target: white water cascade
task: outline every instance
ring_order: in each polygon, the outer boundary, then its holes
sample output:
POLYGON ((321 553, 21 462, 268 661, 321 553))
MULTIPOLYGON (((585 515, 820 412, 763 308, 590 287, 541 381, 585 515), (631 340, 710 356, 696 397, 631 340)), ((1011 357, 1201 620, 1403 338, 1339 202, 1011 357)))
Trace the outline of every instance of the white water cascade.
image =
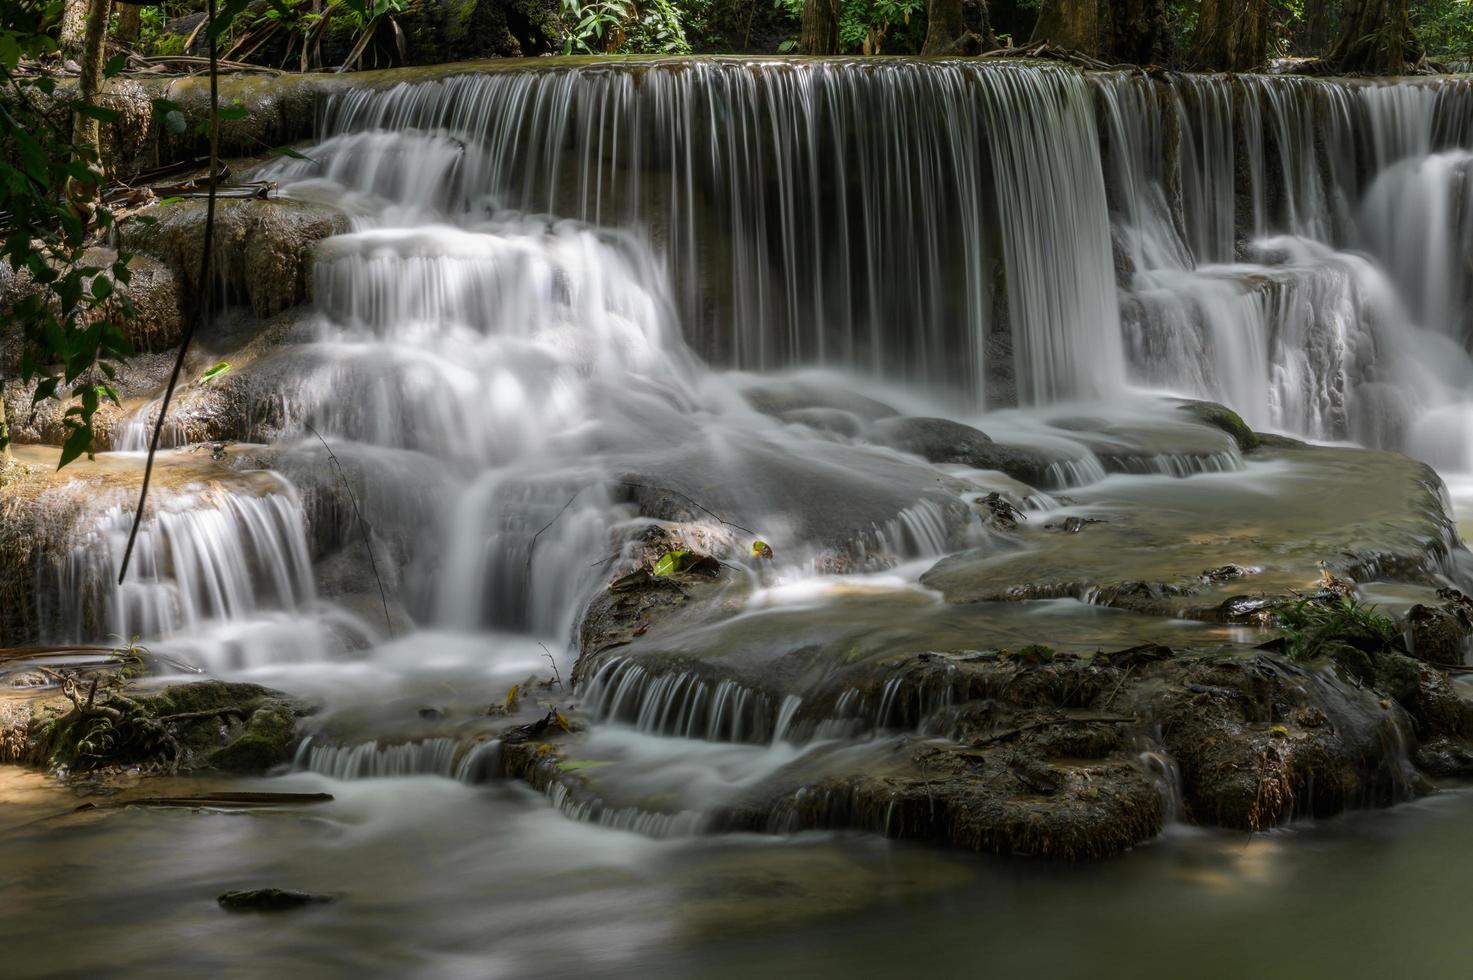
MULTIPOLYGON (((571 688, 582 612, 603 586, 676 545, 720 558, 732 617, 782 605, 817 639, 791 650, 795 677, 845 599, 885 591, 901 622, 941 603, 916 580, 942 556, 999 540, 984 518, 988 492, 1063 535, 1081 531, 1047 492, 1125 480, 1233 486, 1257 478, 1233 438, 1164 409, 1159 393, 1223 401, 1258 429, 1409 451, 1451 472, 1472 468, 1473 210, 1473 84, 1083 73, 1030 63, 877 60, 550 63, 338 91, 321 104, 317 145, 264 168, 284 197, 339 207, 351 227, 316 248, 313 303, 268 350, 236 371, 245 444, 273 471, 238 485, 180 488, 158 504, 129 586, 113 587, 125 512, 98 514, 58 567, 43 619, 51 637, 69 642, 135 635, 182 661, 311 693, 349 718, 316 731, 297 764, 333 780, 434 777, 479 781, 503 761, 486 728, 489 709, 553 661, 571 688), (893 438, 898 427, 975 423, 978 450, 1022 458, 932 456, 893 438)), ((595 745, 638 765, 654 796, 682 782, 671 812, 546 793, 564 811, 617 827, 692 830, 711 806, 824 743, 909 730, 953 706, 952 690, 844 689, 825 713, 817 667, 800 694, 690 669, 660 673, 614 658, 579 679, 595 745)), ((1093 600, 1057 595, 1058 616, 1094 615, 1093 600)), ((699 621, 685 635, 716 647, 729 641, 699 621)))

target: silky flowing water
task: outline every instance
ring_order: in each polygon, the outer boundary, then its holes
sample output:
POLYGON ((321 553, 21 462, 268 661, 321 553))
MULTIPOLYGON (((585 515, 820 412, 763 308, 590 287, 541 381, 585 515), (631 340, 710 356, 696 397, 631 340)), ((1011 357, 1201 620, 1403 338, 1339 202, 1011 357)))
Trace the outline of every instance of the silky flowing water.
MULTIPOLYGON (((1473 298, 1466 270, 1473 259, 1473 82, 1449 78, 1363 83, 1265 77, 1094 75, 1043 64, 726 60, 543 65, 344 90, 320 104, 317 142, 265 171, 288 197, 342 208, 352 227, 317 250, 314 307, 292 325, 289 342, 239 369, 253 440, 274 447, 274 470, 204 492, 164 489, 125 586, 113 584, 127 526, 126 500, 109 501, 59 565, 38 616, 50 641, 133 637, 175 661, 313 698, 324 707, 290 773, 228 786, 332 792, 335 802, 306 811, 243 815, 129 809, 65 815, 73 799, 38 776, 3 771, 5 919, 11 959, 26 975, 141 970, 162 975, 385 974, 417 976, 871 974, 927 970, 1094 976, 1116 955, 1146 975, 1342 975, 1395 964, 1434 974, 1462 965, 1454 915, 1466 866, 1458 828, 1473 804, 1459 789, 1385 813, 1245 837, 1180 828, 1115 862, 1083 869, 953 855, 858 834, 706 834, 708 811, 818 745, 892 729, 909 708, 885 701, 810 724, 799 692, 767 703, 745 687, 608 666, 578 690, 597 719, 588 746, 617 764, 630 792, 676 801, 661 812, 588 804, 488 780, 495 744, 413 735, 422 710, 476 712, 553 659, 569 677, 583 606, 639 549, 641 494, 676 494, 711 548, 740 556, 759 535, 776 558, 734 570, 738 628, 694 622, 681 641, 739 664, 771 644, 852 637, 853 658, 890 643, 1078 646, 1251 641, 1224 627, 1104 609, 1071 599, 947 608, 918 579, 941 557, 992 540, 969 503, 997 488, 1041 524, 1081 501, 1106 510, 1148 506, 1206 523, 1249 495, 1285 501, 1270 539, 1323 511, 1324 475, 1243 457, 1229 438, 1174 418, 1163 394, 1221 400, 1260 430, 1408 452, 1462 487, 1473 464, 1473 298), (862 436, 885 409, 971 422, 1000 441, 1048 449, 1052 463, 1032 491, 994 473, 927 464, 862 436), (280 918, 227 917, 212 902, 219 891, 258 885, 341 893, 343 901, 280 918), (335 471, 309 424, 340 458, 366 523, 386 606, 335 471)), ((1171 760, 1144 758, 1171 795, 1171 760)))

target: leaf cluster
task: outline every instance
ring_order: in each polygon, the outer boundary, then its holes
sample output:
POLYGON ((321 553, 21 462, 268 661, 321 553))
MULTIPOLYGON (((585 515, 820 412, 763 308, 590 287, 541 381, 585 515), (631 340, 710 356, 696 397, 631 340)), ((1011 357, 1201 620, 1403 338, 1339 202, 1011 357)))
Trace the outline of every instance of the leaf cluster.
MULTIPOLYGON (((134 313, 126 295, 116 288, 129 282, 128 256, 121 253, 105 267, 89 263, 86 252, 112 228, 113 213, 96 199, 104 178, 97 147, 75 144, 70 124, 74 113, 111 124, 119 114, 103 105, 81 103, 76 95, 58 88, 53 78, 23 70, 22 64, 57 56, 58 45, 52 34, 62 11, 60 1, 19 0, 0 11, 0 171, 0 213, 3 217, 3 235, 0 239, 0 272, 13 286, 4 314, 19 346, 20 381, 36 384, 32 407, 49 398, 67 402, 61 466, 92 452, 94 415, 103 400, 119 401, 112 384, 118 362, 133 353, 120 324, 134 313)), ((103 73, 110 78, 122 70, 125 58, 109 59, 103 73)), ((7 432, 0 428, 0 450, 6 446, 7 432)))
POLYGON ((1371 652, 1383 650, 1393 645, 1401 632, 1393 620, 1377 612, 1375 606, 1366 604, 1350 596, 1341 596, 1329 601, 1315 598, 1301 598, 1280 605, 1274 612, 1279 626, 1285 637, 1285 652, 1294 660, 1310 660, 1324 653, 1331 644, 1340 643, 1371 652))

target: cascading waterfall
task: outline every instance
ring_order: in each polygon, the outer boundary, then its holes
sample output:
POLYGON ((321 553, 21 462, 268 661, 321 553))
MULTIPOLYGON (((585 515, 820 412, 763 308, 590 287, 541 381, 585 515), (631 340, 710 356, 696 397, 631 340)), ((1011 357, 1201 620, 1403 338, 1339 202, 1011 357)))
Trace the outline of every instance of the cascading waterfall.
POLYGON ((1473 370, 1461 347, 1468 336, 1467 258, 1470 236, 1462 169, 1469 132, 1461 120, 1473 106, 1473 87, 1464 81, 1363 84, 1261 76, 1169 76, 1159 81, 1136 73, 1093 75, 1105 131, 1107 180, 1116 230, 1124 255, 1120 268, 1127 357, 1133 378, 1147 385, 1227 402, 1253 424, 1318 438, 1413 450, 1442 466, 1467 468, 1465 401, 1473 370))
MULTIPOLYGON (((67 639, 139 634, 219 672, 365 656, 366 666, 449 687, 442 663, 486 684, 506 646, 538 647, 565 664, 583 604, 645 541, 656 513, 726 559, 768 540, 779 557, 732 573, 764 586, 826 571, 866 572, 987 540, 953 463, 930 469, 873 436, 888 408, 854 391, 842 409, 789 397, 823 383, 841 392, 860 376, 903 409, 913 400, 973 419, 985 408, 1023 406, 978 422, 992 435, 1042 429, 1038 484, 1074 488, 1127 472, 1164 480, 1249 466, 1228 439, 1186 452, 1086 444, 1057 405, 1122 398, 1129 385, 1228 402, 1254 427, 1410 450, 1442 467, 1469 469, 1473 228, 1473 82, 1358 84, 1297 78, 1083 74, 1056 65, 885 61, 670 61, 517 68, 338 93, 325 101, 311 158, 268 165, 286 196, 329 202, 348 212, 352 228, 317 249, 314 307, 291 340, 240 370, 251 436, 274 444, 284 474, 253 490, 224 488, 168 501, 142 535, 136 579, 120 591, 110 584, 126 515, 110 512, 88 529, 61 573, 67 639), (332 603, 367 582, 355 513, 361 501, 386 578, 385 618, 416 630, 385 643, 374 607, 332 603), (347 506, 308 425, 334 448, 359 496, 347 506), (807 370, 758 412, 764 374, 807 370)), ((846 691, 820 720, 816 704, 690 670, 656 674, 633 658, 607 660, 578 693, 601 725, 633 727, 644 736, 729 743, 774 758, 829 739, 914 726, 949 704, 950 692, 846 691)), ((419 775, 482 779, 499 749, 430 733, 388 738, 377 728, 355 742, 315 741, 297 764, 336 778, 419 775)), ((695 809, 668 815, 572 799, 555 784, 553 802, 584 819, 666 833, 700 825, 695 809)))
POLYGON ((720 364, 761 370, 816 362, 952 386, 970 400, 979 399, 999 350, 1016 349, 1018 387, 1026 402, 1109 393, 1122 376, 1108 260, 1108 227, 1089 92, 1079 74, 1054 67, 844 62, 750 64, 702 61, 473 75, 336 96, 323 109, 319 164, 294 160, 274 168, 279 179, 310 178, 292 192, 313 195, 312 180, 344 183, 356 199, 418 187, 389 203, 441 215, 449 202, 467 204, 472 215, 545 212, 604 226, 640 229, 669 262, 680 315, 697 353, 720 364), (457 174, 438 187, 405 175, 424 155, 433 174, 457 174), (449 139, 462 152, 458 167, 444 159, 449 139))
POLYGON ((267 662, 316 661, 332 656, 350 642, 362 643, 371 632, 349 615, 336 610, 319 610, 301 503, 294 488, 284 480, 263 475, 246 486, 192 486, 158 492, 152 512, 139 531, 128 579, 119 585, 118 571, 133 515, 122 505, 107 509, 76 532, 65 555, 49 566, 51 578, 40 591, 46 635, 60 642, 88 642, 111 637, 123 644, 142 637, 162 653, 172 649, 175 636, 211 634, 210 642, 189 644, 187 657, 210 669, 235 670, 267 662))

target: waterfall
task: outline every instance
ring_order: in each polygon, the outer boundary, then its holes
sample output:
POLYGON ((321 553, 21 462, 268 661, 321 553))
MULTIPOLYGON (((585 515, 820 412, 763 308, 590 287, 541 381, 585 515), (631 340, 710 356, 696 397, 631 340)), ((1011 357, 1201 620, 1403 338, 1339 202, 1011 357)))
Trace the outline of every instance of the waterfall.
MULTIPOLYGON (((1451 470, 1472 468, 1473 210, 1473 80, 1374 81, 1073 70, 1065 66, 980 60, 665 60, 604 63, 551 61, 335 90, 319 104, 319 145, 262 169, 290 197, 326 201, 349 213, 351 227, 316 252, 314 307, 286 341, 233 371, 250 439, 272 443, 290 477, 266 493, 200 492, 164 504, 142 538, 139 581, 122 591, 108 585, 122 513, 101 515, 71 558, 50 618, 77 634, 170 637, 269 621, 274 654, 239 639, 193 651, 209 663, 235 665, 336 655, 342 638, 284 653, 280 638, 364 631, 325 622, 314 588, 362 576, 360 530, 306 427, 311 423, 349 466, 391 594, 409 620, 453 632, 522 634, 567 651, 582 604, 659 518, 696 528, 701 545, 731 559, 761 535, 786 574, 873 569, 975 542, 976 515, 938 473, 870 437, 874 421, 892 409, 849 385, 974 420, 983 409, 1111 399, 1132 388, 1225 401, 1255 427, 1410 451, 1451 470), (848 397, 754 411, 765 382, 848 397)), ((1038 461, 1058 487, 1097 481, 1109 471, 1188 473, 1164 455, 1109 461, 1077 446, 1038 461)), ((692 732, 716 723, 769 742, 781 707, 737 699, 679 724, 692 732)), ((1190 472, 1241 467, 1232 455, 1191 463, 1190 472)), ((984 416, 978 425, 1000 437, 1010 423, 984 416)))
POLYGON ((129 506, 110 506, 73 528, 63 552, 44 565, 40 595, 45 636, 58 642, 87 642, 110 637, 124 645, 135 638, 164 641, 158 649, 170 649, 169 638, 213 629, 216 642, 190 651, 205 667, 236 668, 267 662, 323 659, 336 645, 331 634, 340 628, 363 635, 365 631, 341 614, 327 615, 307 629, 290 618, 314 609, 316 594, 302 507, 294 487, 278 476, 263 474, 244 485, 199 485, 155 490, 152 511, 139 530, 128 578, 119 585, 118 571, 134 513, 129 506))
POLYGON ((1138 384, 1228 402, 1252 424, 1317 438, 1404 449, 1461 470, 1469 459, 1466 402, 1473 371, 1466 352, 1473 306, 1467 271, 1473 247, 1466 164, 1473 141, 1473 86, 1466 79, 1364 83, 1265 76, 1161 76, 1114 72, 1091 75, 1100 108, 1106 179, 1115 233, 1128 372, 1138 384))
POLYGON ((969 403, 981 403, 988 375, 1013 372, 1005 352, 1015 351, 1018 389, 1026 402, 1109 393, 1123 377, 1108 252, 1109 233, 1089 90, 1081 76, 1064 68, 976 63, 699 61, 492 72, 334 95, 322 109, 322 142, 310 161, 283 162, 271 171, 279 180, 300 179, 292 192, 311 196, 327 182, 347 189, 346 201, 385 196, 393 209, 439 218, 544 212, 603 226, 640 230, 667 262, 680 318, 698 355, 720 365, 762 370, 815 363, 951 386, 969 403))

